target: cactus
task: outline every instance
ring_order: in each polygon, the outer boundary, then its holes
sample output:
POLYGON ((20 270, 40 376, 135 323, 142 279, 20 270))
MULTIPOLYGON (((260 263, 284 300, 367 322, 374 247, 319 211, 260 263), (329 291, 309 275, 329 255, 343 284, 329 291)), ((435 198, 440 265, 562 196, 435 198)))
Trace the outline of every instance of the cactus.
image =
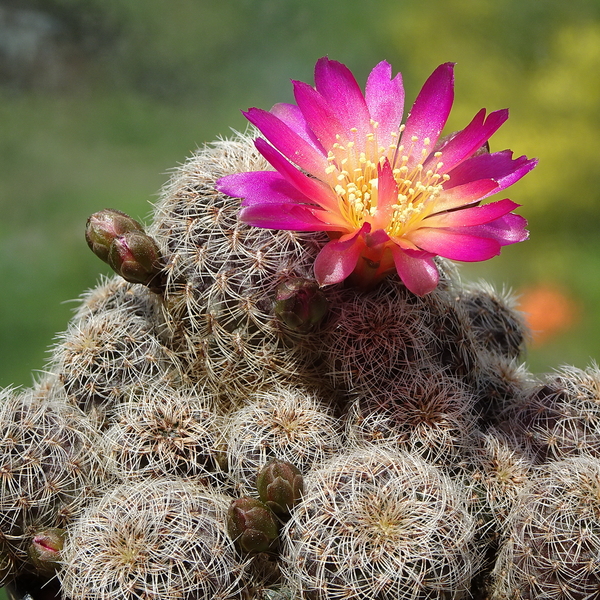
POLYGON ((328 378, 336 389, 357 390, 379 389, 383 386, 390 385, 405 374, 410 377, 410 373, 423 368, 435 359, 430 351, 436 342, 435 334, 422 311, 412 305, 407 292, 400 282, 390 278, 372 291, 363 294, 352 288, 342 291, 339 300, 330 304, 330 311, 322 336, 322 350, 328 378))
POLYGON ((0 397, 0 422, 3 426, 0 438, 0 559, 6 579, 17 573, 32 568, 27 550, 36 533, 48 528, 64 528, 78 516, 86 505, 98 492, 100 485, 110 482, 102 457, 99 453, 100 437, 86 417, 80 410, 55 397, 48 397, 53 388, 41 382, 36 388, 18 393, 12 390, 5 390, 0 397))
POLYGON ((342 436, 341 425, 325 402, 319 399, 315 392, 299 389, 278 387, 268 391, 261 392, 250 398, 247 405, 231 414, 227 435, 227 449, 229 465, 229 477, 240 494, 255 494, 255 480, 260 469, 272 458, 289 461, 303 474, 342 450, 342 436))
POLYGON ((477 430, 477 416, 474 411, 475 395, 457 379, 441 368, 423 369, 411 374, 410 380, 405 376, 389 383, 390 390, 381 391, 377 388, 360 396, 349 405, 346 416, 346 428, 349 441, 354 444, 365 446, 376 444, 392 445, 422 456, 431 462, 448 466, 460 462, 473 442, 473 436, 477 430))
POLYGON ((243 170, 264 168, 265 163, 252 146, 248 137, 243 136, 235 140, 217 143, 200 151, 176 172, 155 208, 154 221, 148 232, 156 241, 165 260, 166 287, 165 302, 177 350, 189 366, 190 377, 205 382, 230 405, 242 405, 249 391, 287 380, 304 380, 317 377, 311 336, 301 331, 294 331, 284 325, 272 310, 281 283, 299 278, 312 280, 311 269, 323 234, 301 234, 289 232, 257 231, 237 220, 239 201, 215 192, 214 183, 221 176, 243 170))
POLYGON ((485 421, 501 427, 506 418, 510 406, 514 406, 517 399, 524 397, 537 382, 536 378, 530 373, 526 365, 516 358, 511 359, 496 353, 482 349, 479 355, 479 370, 474 387, 477 400, 476 409, 485 421))
POLYGON ((503 535, 506 520, 520 493, 530 482, 534 474, 535 456, 521 445, 515 435, 491 427, 485 432, 478 432, 470 453, 471 455, 466 471, 466 483, 473 491, 474 496, 479 495, 481 503, 479 515, 493 542, 503 535))
POLYGON ((171 478, 141 480, 137 483, 118 486, 89 508, 74 525, 63 550, 65 567, 59 574, 65 595, 82 600, 156 598, 166 600, 195 597, 226 599, 235 595, 248 563, 239 556, 225 530, 225 519, 229 499, 201 486, 171 478))
POLYGON ((475 545, 475 521, 468 511, 466 499, 450 478, 414 455, 399 453, 381 447, 361 450, 336 457, 307 476, 305 495, 282 533, 284 545, 282 552, 287 583, 296 591, 296 596, 320 599, 344 597, 365 599, 432 598, 458 598, 467 596, 471 581, 481 562, 480 550, 475 545))
POLYGON ((213 482, 217 487, 220 477, 220 464, 225 460, 222 418, 212 409, 210 400, 198 388, 174 387, 168 383, 158 382, 137 390, 115 409, 112 426, 105 432, 104 441, 109 469, 122 479, 135 479, 141 477, 160 477, 175 475, 196 481, 213 482))
POLYGON ((561 459, 582 454, 600 457, 600 371, 595 364, 583 370, 572 367, 565 367, 545 376, 507 407, 504 415, 506 426, 519 434, 537 455, 540 461, 561 459))
POLYGON ((49 368, 50 371, 57 374, 70 401, 89 414, 93 413, 96 418, 103 422, 115 405, 126 398, 130 392, 154 379, 165 377, 169 372, 177 370, 178 365, 173 363, 171 356, 155 333, 154 327, 145 316, 138 316, 130 307, 117 305, 113 309, 84 312, 85 316, 82 320, 74 320, 66 331, 58 336, 49 368))
POLYGON ((494 570, 494 583, 492 598, 499 600, 517 598, 531 600, 542 598, 550 600, 568 598, 595 598, 600 588, 600 535, 597 524, 600 513, 600 465, 595 457, 581 455, 545 466, 519 496, 509 516, 504 543, 494 570))
MULTIPOLYGON (((392 242, 375 250, 366 243, 350 281, 319 285, 312 267, 324 248, 344 247, 335 234, 262 229, 245 223, 247 203, 221 192, 221 177, 270 168, 247 133, 203 147, 176 171, 164 189, 147 228, 118 211, 103 211, 89 220, 87 239, 93 250, 119 272, 83 294, 67 329, 57 336, 45 373, 30 389, 0 391, 0 584, 61 585, 64 600, 158 599, 317 600, 592 598, 597 592, 597 463, 600 450, 600 370, 594 365, 585 370, 566 367, 544 377, 534 377, 521 360, 528 334, 511 295, 484 284, 463 284, 450 261, 424 253, 415 258, 438 287, 425 290, 410 276, 410 261, 391 267, 392 242), (64 548, 48 536, 64 529, 64 548)), ((531 169, 533 162, 499 153, 507 168, 531 169)), ((483 146, 473 156, 484 165, 489 151, 483 146)), ((522 238, 522 220, 507 216, 522 238)))
POLYGON ((469 315, 474 334, 486 349, 493 352, 509 358, 518 358, 523 352, 525 343, 529 336, 523 316, 516 309, 516 300, 506 289, 499 293, 488 282, 481 282, 476 285, 465 286, 461 298, 469 315))

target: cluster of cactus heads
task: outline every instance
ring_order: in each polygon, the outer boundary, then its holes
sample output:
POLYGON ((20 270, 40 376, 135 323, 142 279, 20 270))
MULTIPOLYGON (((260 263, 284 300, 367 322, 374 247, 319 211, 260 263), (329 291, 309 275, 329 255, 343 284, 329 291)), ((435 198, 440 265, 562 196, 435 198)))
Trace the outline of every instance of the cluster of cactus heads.
POLYGON ((395 273, 368 291, 341 284, 318 288, 311 271, 326 234, 254 229, 236 219, 240 201, 215 191, 214 181, 227 174, 268 168, 246 135, 204 147, 175 172, 157 204, 148 229, 117 210, 105 210, 89 218, 86 235, 89 246, 118 273, 85 294, 65 332, 58 335, 43 377, 28 390, 6 389, 0 393, 0 585, 39 586, 52 579, 64 600, 227 600, 283 600, 556 599, 600 597, 600 369, 565 368, 541 378, 529 373, 521 358, 528 332, 509 295, 486 284, 463 285, 452 265, 439 261, 440 285, 422 298, 406 290, 395 273))

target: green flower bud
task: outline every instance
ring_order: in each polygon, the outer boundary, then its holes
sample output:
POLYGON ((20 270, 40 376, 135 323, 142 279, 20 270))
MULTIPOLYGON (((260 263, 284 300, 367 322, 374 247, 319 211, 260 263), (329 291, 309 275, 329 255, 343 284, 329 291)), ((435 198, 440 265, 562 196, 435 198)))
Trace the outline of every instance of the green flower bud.
POLYGON ((229 506, 227 518, 227 527, 230 537, 236 541, 240 548, 246 552, 266 552, 278 537, 278 525, 271 510, 259 500, 247 497, 234 500, 229 506))
POLYGON ((280 320, 290 329, 300 332, 308 332, 318 324, 326 315, 328 308, 328 302, 324 294, 315 280, 311 280, 299 278, 295 278, 282 283, 277 287, 274 311, 280 320))
POLYGON ((134 231, 143 232, 142 225, 124 213, 114 209, 105 209, 90 216, 87 221, 85 235, 88 245, 93 252, 104 262, 108 262, 108 258, 110 247, 114 239, 126 233, 134 231))
POLYGON ((51 528, 35 534, 28 550, 30 561, 35 567, 40 574, 51 575, 55 573, 60 564, 61 556, 61 552, 64 544, 65 534, 65 530, 58 528, 51 528))
POLYGON ((261 501, 280 517, 285 517, 289 515, 290 510, 301 497, 303 492, 303 478, 299 470, 294 466, 288 462, 277 459, 273 459, 266 464, 260 471, 257 476, 256 485, 261 501))
POLYGON ((120 275, 126 280, 132 283, 141 283, 149 286, 157 277, 161 270, 160 252, 154 240, 143 232, 134 231, 126 233, 114 239, 111 244, 108 256, 108 264, 120 275))

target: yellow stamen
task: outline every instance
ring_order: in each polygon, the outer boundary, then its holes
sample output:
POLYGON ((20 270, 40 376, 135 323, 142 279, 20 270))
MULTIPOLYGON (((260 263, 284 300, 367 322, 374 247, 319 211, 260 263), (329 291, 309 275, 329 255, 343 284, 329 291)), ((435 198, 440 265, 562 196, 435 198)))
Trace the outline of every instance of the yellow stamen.
MULTIPOLYGON (((437 151, 432 156, 438 160, 433 167, 424 170, 424 163, 431 155, 431 138, 423 138, 421 147, 417 151, 418 137, 412 135, 408 149, 397 140, 404 127, 391 134, 393 141, 386 147, 377 144, 377 123, 371 120, 371 131, 365 134, 362 150, 357 152, 358 141, 357 136, 342 145, 339 134, 327 157, 329 164, 325 170, 329 182, 338 197, 338 206, 341 216, 349 223, 349 229, 358 229, 365 223, 377 218, 378 198, 378 170, 388 159, 392 167, 392 174, 397 184, 397 199, 391 208, 387 223, 383 224, 386 232, 392 237, 401 237, 418 227, 422 220, 433 212, 435 202, 449 176, 438 172, 442 169, 441 152, 437 151), (415 158, 415 152, 419 162, 410 166, 410 158, 415 158)), ((357 128, 352 128, 351 133, 358 134, 357 128)))

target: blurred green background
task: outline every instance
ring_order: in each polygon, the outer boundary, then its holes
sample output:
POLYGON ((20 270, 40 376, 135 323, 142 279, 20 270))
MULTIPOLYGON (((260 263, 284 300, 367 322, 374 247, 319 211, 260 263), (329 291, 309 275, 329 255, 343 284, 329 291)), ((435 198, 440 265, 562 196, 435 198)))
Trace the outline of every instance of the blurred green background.
POLYGON ((69 302, 108 271, 84 244, 83 229, 88 214, 112 206, 144 220, 170 169, 185 160, 198 146, 246 126, 239 109, 292 100, 290 78, 311 82, 315 60, 326 54, 349 65, 362 85, 370 69, 383 58, 403 73, 410 102, 433 69, 442 62, 457 61, 455 106, 447 130, 461 129, 482 106, 492 110, 510 106, 511 118, 492 139, 492 150, 508 149, 541 159, 537 169, 508 191, 530 223, 531 241, 506 248, 500 258, 463 269, 464 279, 485 278, 523 293, 542 321, 555 319, 554 330, 532 347, 527 358, 533 370, 542 372, 565 362, 584 368, 594 356, 600 358, 600 203, 598 143, 600 136, 600 2, 596 0, 360 0, 14 0, 0 0, 0 276, 4 287, 0 296, 0 385, 30 385, 32 370, 42 369, 55 333, 65 328, 74 305, 69 302))

